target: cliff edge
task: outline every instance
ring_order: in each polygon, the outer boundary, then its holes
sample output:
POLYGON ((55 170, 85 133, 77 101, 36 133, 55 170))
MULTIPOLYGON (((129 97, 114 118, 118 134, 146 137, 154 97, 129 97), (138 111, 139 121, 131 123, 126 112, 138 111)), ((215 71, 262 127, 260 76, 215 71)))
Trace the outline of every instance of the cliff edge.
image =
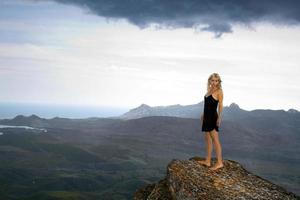
MULTIPOLYGON (((219 200, 233 200, 237 199, 244 200, 252 199, 261 200, 279 199, 292 200, 300 199, 300 197, 286 190, 280 186, 274 184, 269 181, 247 171, 242 165, 235 161, 224 159, 224 167, 213 171, 209 170, 209 167, 199 164, 196 160, 204 160, 204 158, 197 157, 193 157, 187 160, 180 160, 174 159, 168 164, 166 177, 157 183, 151 184, 137 190, 134 194, 134 200, 219 200)), ((216 161, 214 157, 212 160, 212 167, 216 161)))

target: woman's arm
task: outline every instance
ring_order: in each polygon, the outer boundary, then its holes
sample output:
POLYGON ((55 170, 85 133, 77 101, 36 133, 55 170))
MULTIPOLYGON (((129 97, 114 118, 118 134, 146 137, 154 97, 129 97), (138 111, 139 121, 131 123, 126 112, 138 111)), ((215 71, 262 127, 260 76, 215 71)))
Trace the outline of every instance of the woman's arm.
POLYGON ((221 89, 220 92, 218 94, 219 103, 218 106, 218 118, 221 119, 222 119, 223 104, 223 92, 221 89))

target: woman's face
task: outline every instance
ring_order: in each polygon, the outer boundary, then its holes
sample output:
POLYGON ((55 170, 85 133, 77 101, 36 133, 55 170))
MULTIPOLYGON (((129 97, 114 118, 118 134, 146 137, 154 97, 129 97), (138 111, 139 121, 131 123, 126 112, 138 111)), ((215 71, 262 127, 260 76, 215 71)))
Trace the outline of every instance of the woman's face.
POLYGON ((214 77, 210 80, 210 84, 214 87, 216 87, 217 86, 219 81, 218 80, 218 79, 214 77))

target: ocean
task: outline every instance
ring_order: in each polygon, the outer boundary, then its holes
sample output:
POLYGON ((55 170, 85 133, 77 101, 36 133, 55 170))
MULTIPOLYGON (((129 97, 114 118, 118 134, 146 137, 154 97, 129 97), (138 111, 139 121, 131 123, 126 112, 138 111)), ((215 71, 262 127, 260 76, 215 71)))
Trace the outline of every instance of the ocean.
POLYGON ((56 117, 73 118, 78 118, 101 117, 112 117, 121 115, 126 112, 132 108, 119 107, 99 106, 84 106, 62 105, 41 104, 27 103, 15 103, 5 102, 0 104, 0 119, 9 119, 13 118, 18 115, 30 116, 30 115, 34 114, 42 118, 47 118, 47 119, 56 117))

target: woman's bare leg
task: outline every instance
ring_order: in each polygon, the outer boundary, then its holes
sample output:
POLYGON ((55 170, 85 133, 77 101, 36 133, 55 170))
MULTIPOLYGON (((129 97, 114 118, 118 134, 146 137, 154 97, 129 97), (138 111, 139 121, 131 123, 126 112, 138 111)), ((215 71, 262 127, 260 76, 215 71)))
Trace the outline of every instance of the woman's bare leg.
POLYGON ((209 166, 211 165, 211 161, 212 147, 212 139, 209 132, 205 132, 205 140, 207 153, 206 160, 204 161, 197 161, 201 164, 205 164, 203 165, 209 166))
POLYGON ((224 166, 223 164, 222 153, 222 149, 219 138, 219 134, 215 129, 211 131, 211 135, 214 145, 216 152, 217 158, 217 162, 214 166, 209 169, 214 170, 215 170, 224 166))

